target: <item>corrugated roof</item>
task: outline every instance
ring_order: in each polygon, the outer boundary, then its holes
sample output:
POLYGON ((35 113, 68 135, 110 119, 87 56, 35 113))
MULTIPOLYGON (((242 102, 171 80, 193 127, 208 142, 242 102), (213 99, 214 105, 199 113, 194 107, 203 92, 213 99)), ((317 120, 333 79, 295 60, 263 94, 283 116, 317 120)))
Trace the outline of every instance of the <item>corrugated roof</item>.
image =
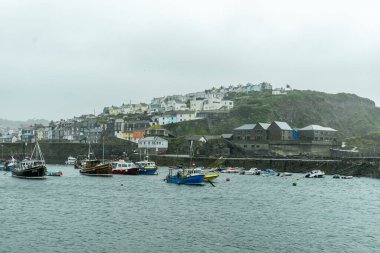
POLYGON ((303 131, 338 131, 334 129, 329 127, 325 127, 318 125, 311 125, 307 126, 298 130, 303 131))
POLYGON ((292 128, 287 124, 289 123, 285 122, 274 121, 274 123, 278 125, 281 130, 292 130, 292 128))
POLYGON ((243 125, 239 127, 234 129, 235 130, 251 130, 257 125, 255 124, 247 124, 243 125))

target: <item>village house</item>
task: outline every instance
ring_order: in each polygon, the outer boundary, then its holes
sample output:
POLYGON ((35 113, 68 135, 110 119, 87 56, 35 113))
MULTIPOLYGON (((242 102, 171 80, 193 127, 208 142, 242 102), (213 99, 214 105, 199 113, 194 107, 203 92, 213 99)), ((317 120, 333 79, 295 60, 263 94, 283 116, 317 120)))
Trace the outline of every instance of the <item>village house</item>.
POLYGON ((171 137, 175 137, 170 131, 158 125, 154 125, 147 129, 145 129, 145 136, 158 136, 171 137))
POLYGON ((138 148, 144 150, 148 150, 149 153, 162 154, 166 153, 166 152, 168 148, 168 141, 160 137, 152 136, 151 137, 147 137, 143 138, 138 141, 138 148))

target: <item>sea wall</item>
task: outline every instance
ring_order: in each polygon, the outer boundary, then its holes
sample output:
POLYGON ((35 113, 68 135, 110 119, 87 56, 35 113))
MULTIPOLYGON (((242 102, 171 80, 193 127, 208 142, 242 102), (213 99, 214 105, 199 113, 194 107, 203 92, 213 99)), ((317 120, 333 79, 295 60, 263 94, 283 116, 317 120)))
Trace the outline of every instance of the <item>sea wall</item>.
MULTIPOLYGON (((318 160, 298 159, 254 158, 227 158, 219 165, 227 167, 241 167, 247 169, 254 167, 261 169, 265 169, 270 168, 280 172, 306 173, 314 169, 319 169, 324 171, 330 175, 336 174, 369 177, 376 178, 380 178, 380 159, 354 159, 332 160, 318 160)), ((151 159, 156 161, 158 165, 165 166, 173 166, 179 164, 187 165, 194 164, 197 166, 203 166, 207 167, 216 162, 215 158, 196 157, 191 159, 187 157, 177 157, 173 156, 169 157, 165 156, 151 156, 151 159)))
MULTIPOLYGON (((60 164, 65 162, 70 155, 75 157, 87 155, 89 147, 89 144, 81 143, 58 143, 40 142, 39 144, 45 159, 46 163, 60 164)), ((26 155, 30 156, 34 147, 34 143, 27 143, 27 145, 24 143, 4 143, 0 145, 2 155, 1 159, 9 159, 12 155, 16 158, 21 159, 26 155)), ((121 142, 117 143, 104 143, 104 155, 105 159, 113 159, 120 158, 126 155, 132 154, 135 149, 136 149, 136 145, 129 142, 121 142)), ((97 158, 102 158, 103 154, 103 145, 100 143, 96 144, 91 144, 91 149, 97 158)))

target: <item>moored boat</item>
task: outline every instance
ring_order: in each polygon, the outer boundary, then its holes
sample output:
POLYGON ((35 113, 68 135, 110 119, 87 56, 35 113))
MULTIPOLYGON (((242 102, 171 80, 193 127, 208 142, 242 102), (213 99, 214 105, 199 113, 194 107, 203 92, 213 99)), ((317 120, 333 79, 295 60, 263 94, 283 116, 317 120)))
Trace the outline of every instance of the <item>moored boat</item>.
POLYGON ((95 158, 94 154, 91 152, 91 148, 89 143, 89 149, 87 159, 84 160, 80 163, 76 162, 75 167, 78 167, 80 170, 80 174, 90 176, 102 176, 106 177, 108 176, 112 176, 112 167, 110 163, 101 163, 101 161, 100 160, 95 158))
POLYGON ((220 172, 224 173, 240 173, 241 170, 237 168, 230 167, 230 168, 225 169, 220 172))
POLYGON ((248 175, 260 175, 261 172, 262 171, 256 168, 252 168, 250 169, 243 174, 248 175))
POLYGON ((128 162, 124 160, 118 160, 113 162, 112 163, 112 173, 115 174, 136 175, 138 175, 140 167, 132 162, 128 162))
POLYGON ((12 176, 19 178, 32 179, 45 179, 46 174, 47 172, 43 155, 39 146, 38 142, 36 142, 36 144, 34 148, 30 157, 19 162, 18 166, 14 167, 12 170, 12 176))
POLYGON ((47 171, 47 176, 62 176, 63 175, 62 171, 58 170, 56 171, 47 171))
POLYGON ((150 161, 148 156, 147 155, 143 161, 135 162, 137 163, 135 164, 139 166, 139 174, 142 175, 157 175, 157 169, 158 169, 156 164, 154 161, 150 161))
POLYGON ((12 156, 10 160, 6 161, 3 165, 3 166, 2 170, 7 171, 12 171, 14 167, 15 168, 16 167, 18 162, 17 161, 13 156, 12 156))
POLYGON ((198 173, 194 173, 189 169, 180 168, 176 169, 169 169, 169 172, 165 179, 166 182, 169 183, 181 184, 190 185, 203 185, 204 183, 205 175, 198 173))
POLYGON ((111 164, 107 163, 108 164, 101 164, 101 161, 96 159, 89 159, 84 161, 83 161, 81 166, 80 168, 80 172, 82 175, 93 176, 112 176, 112 169, 111 164))
POLYGON ((207 171, 202 167, 198 167, 191 170, 191 174, 202 174, 206 177, 204 177, 204 181, 213 181, 219 177, 219 173, 207 171))
POLYGON ((69 156, 65 162, 66 165, 75 165, 77 161, 77 159, 75 157, 69 156))
POLYGON ((323 178, 325 174, 326 173, 320 170, 312 170, 312 171, 306 174, 305 177, 306 178, 323 178))

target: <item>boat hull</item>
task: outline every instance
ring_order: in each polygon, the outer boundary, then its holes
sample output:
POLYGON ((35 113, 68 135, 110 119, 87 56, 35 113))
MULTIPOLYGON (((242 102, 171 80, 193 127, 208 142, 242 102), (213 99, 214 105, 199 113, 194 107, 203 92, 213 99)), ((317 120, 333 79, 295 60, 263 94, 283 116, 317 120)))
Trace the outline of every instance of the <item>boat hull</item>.
POLYGON ((219 177, 219 174, 217 173, 211 173, 213 174, 209 173, 211 174, 206 174, 204 180, 205 181, 213 181, 219 177))
POLYGON ((102 165, 98 165, 94 167, 87 168, 83 168, 79 171, 82 175, 95 176, 112 176, 112 168, 110 164, 106 164, 102 165))
POLYGON ((125 171, 125 175, 138 175, 139 173, 139 168, 135 167, 137 168, 130 168, 125 171))
POLYGON ((139 174, 142 175, 157 175, 157 168, 140 168, 139 170, 139 174))
POLYGON ((43 165, 39 165, 29 168, 14 168, 12 171, 12 176, 19 178, 32 179, 44 179, 46 175, 47 171, 45 166, 43 165))
POLYGON ((185 177, 179 176, 169 176, 165 179, 167 183, 183 184, 190 185, 202 185, 204 182, 205 175, 195 175, 193 176, 183 176, 185 177))

